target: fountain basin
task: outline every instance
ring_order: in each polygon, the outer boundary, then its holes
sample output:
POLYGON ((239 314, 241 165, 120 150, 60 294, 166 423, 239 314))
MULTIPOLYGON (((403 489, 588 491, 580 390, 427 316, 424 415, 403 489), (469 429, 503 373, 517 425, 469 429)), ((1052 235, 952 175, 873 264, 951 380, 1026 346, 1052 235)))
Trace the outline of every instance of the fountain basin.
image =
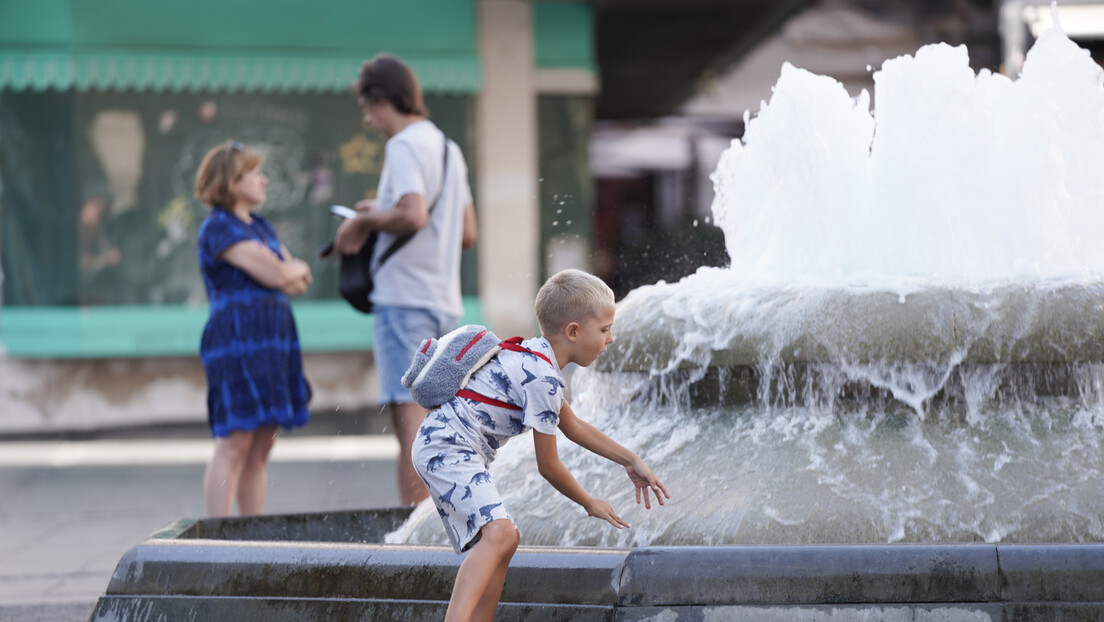
POLYGON ((733 291, 717 291, 716 281, 695 275, 678 284, 658 284, 637 289, 619 304, 616 321, 617 339, 593 366, 598 371, 643 371, 703 367, 755 367, 764 365, 909 362, 927 364, 1037 364, 1096 363, 1104 361, 1104 283, 1006 285, 983 291, 965 288, 931 287, 905 294, 887 291, 801 286, 756 290, 733 284, 733 291), (710 287, 708 296, 702 296, 697 280, 710 287))
MULTIPOLYGON (((860 544, 809 546, 701 546, 610 549, 579 547, 521 547, 511 565, 496 620, 669 621, 732 620, 869 620, 978 620, 1039 619, 1098 620, 1104 613, 1104 544, 955 544, 860 544)), ((386 545, 364 541, 392 527, 409 509, 181 521, 166 527, 125 553, 91 617, 92 621, 197 620, 439 620, 443 615, 461 557, 445 546, 386 545), (257 532, 277 539, 251 540, 257 532), (289 532, 306 539, 283 540, 289 532)))

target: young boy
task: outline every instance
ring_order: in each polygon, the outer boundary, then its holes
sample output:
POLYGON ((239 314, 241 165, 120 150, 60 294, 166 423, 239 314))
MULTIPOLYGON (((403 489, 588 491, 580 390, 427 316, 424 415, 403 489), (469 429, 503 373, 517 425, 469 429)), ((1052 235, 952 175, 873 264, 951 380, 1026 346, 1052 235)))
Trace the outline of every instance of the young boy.
POLYGON ((615 311, 613 292, 598 278, 578 270, 565 270, 549 278, 537 294, 535 308, 542 336, 521 343, 533 353, 502 351, 472 375, 466 389, 499 402, 501 406, 457 396, 426 416, 414 443, 413 462, 428 488, 456 552, 471 550, 458 571, 445 621, 493 620, 510 561, 521 539, 487 471, 497 449, 510 438, 533 428, 535 453, 539 473, 560 492, 583 507, 588 515, 605 520, 617 528, 631 527, 615 513, 609 502, 591 497, 558 459, 556 427, 578 445, 624 466, 636 490, 636 501, 651 509, 650 488, 661 506, 670 497, 666 488, 639 457, 575 415, 563 397, 564 383, 561 369, 569 363, 588 366, 613 342, 612 327, 615 311))

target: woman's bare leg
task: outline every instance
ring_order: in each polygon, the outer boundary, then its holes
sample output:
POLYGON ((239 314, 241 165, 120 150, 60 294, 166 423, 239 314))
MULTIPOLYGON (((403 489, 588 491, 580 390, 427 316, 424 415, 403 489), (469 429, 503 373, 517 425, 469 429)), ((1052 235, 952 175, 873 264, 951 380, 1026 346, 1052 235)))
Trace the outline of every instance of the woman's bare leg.
POLYGON ((244 431, 234 431, 227 437, 216 437, 215 442, 214 453, 205 471, 204 480, 204 494, 207 516, 228 516, 232 513, 234 500, 237 495, 241 474, 252 444, 253 433, 244 431))
POLYGON ((241 515, 255 515, 263 512, 267 489, 267 464, 278 433, 276 426, 272 425, 259 428, 254 432, 251 447, 242 469, 237 492, 238 508, 241 515))

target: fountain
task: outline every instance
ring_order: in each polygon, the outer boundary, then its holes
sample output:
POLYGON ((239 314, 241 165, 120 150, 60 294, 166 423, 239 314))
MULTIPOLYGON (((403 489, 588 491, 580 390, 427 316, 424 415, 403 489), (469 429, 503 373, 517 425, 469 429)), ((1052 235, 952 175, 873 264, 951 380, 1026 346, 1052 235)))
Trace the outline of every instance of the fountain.
MULTIPOLYGON (((875 74, 877 123, 867 93, 851 99, 838 82, 785 65, 771 98, 722 158, 715 174, 714 222, 725 231, 729 268, 705 268, 677 283, 658 283, 634 291, 618 304, 615 343, 593 368, 572 373, 575 411, 648 460, 673 493, 667 508, 637 509, 627 477, 601 459, 563 442, 561 458, 589 491, 610 501, 634 528, 618 531, 590 518, 544 483, 535 469, 531 439, 522 436, 503 448, 492 469, 525 544, 507 578, 500 619, 692 620, 711 619, 1098 619, 1104 607, 1104 248, 1104 93, 1100 67, 1059 30, 1050 30, 1031 49, 1019 80, 970 69, 964 48, 936 45, 888 62, 875 74)), ((217 577, 223 599, 230 584, 253 581, 267 595, 307 566, 386 587, 365 588, 361 607, 327 600, 312 612, 403 613, 407 620, 438 616, 455 565, 433 506, 425 502, 381 544, 345 552, 268 546, 272 567, 250 565, 217 577)), ((177 553, 164 542, 147 542, 125 557, 113 583, 120 594, 144 577, 154 598, 99 609, 131 613, 164 597, 177 553)), ((297 578, 281 596, 303 614, 310 583, 297 578)), ((356 580, 334 580, 341 598, 356 599, 356 580)))
MULTIPOLYGON (((715 173, 714 222, 724 229, 731 267, 703 269, 679 282, 640 287, 618 304, 614 344, 595 366, 573 377, 576 410, 648 459, 676 497, 661 512, 636 509, 628 483, 586 452, 567 450, 566 463, 594 493, 610 499, 635 528, 621 533, 592 521, 566 520, 579 512, 538 479, 529 448, 520 442, 503 450, 494 471, 528 543, 608 546, 942 542, 1104 542, 1104 348, 1104 182, 1104 94, 1100 66, 1057 29, 1039 39, 1018 80, 970 69, 964 47, 925 46, 915 56, 892 59, 876 75, 877 125, 865 93, 852 100, 837 81, 786 65, 769 101, 724 155, 715 173)), ((421 507, 400 538, 415 542, 441 542, 436 517, 421 507)))

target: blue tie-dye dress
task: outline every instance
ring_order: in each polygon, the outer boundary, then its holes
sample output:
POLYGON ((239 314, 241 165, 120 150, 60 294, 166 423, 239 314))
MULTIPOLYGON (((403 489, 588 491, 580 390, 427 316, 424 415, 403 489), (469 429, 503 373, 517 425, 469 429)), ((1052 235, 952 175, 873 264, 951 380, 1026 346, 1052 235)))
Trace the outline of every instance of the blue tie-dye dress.
POLYGON ((277 424, 289 428, 305 424, 308 419, 307 405, 312 393, 302 371, 300 346, 288 296, 282 292, 264 287, 244 271, 217 257, 232 245, 247 240, 259 240, 280 255, 280 245, 274 228, 261 216, 252 213, 253 223, 247 224, 224 209, 214 207, 199 229, 198 259, 210 304, 210 314, 202 338, 200 351, 208 382, 208 418, 213 437, 226 437, 234 430, 252 431, 263 425, 277 424))

